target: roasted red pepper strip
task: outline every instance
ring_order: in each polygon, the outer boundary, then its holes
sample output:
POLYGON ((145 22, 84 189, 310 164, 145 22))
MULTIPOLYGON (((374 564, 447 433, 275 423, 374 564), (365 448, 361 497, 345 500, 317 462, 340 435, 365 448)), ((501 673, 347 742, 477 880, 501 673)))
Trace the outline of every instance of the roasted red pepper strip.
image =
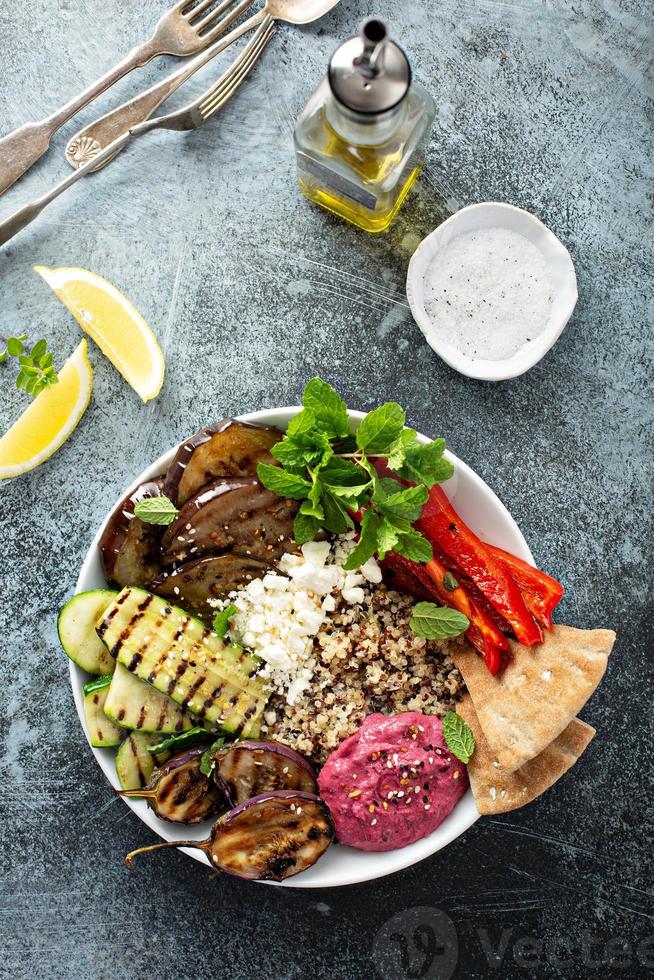
POLYGON ((436 485, 429 491, 429 497, 416 526, 434 545, 437 549, 455 561, 462 573, 471 579, 494 608, 508 621, 520 643, 528 647, 543 641, 542 630, 527 607, 517 583, 508 571, 505 563, 499 561, 457 514, 440 486, 436 485))
POLYGON ((470 643, 480 652, 492 673, 497 673, 501 664, 501 651, 508 648, 508 641, 503 634, 461 587, 448 592, 443 585, 443 580, 448 570, 437 560, 421 565, 391 551, 381 563, 383 570, 392 576, 392 582, 419 598, 425 598, 425 591, 431 599, 436 599, 440 604, 455 608, 466 615, 471 623, 465 634, 470 643), (417 581, 418 589, 414 588, 417 581))
POLYGON ((489 544, 488 549, 496 560, 505 566, 519 586, 526 604, 535 618, 549 631, 552 627, 552 613, 564 594, 564 587, 552 577, 512 554, 489 544))

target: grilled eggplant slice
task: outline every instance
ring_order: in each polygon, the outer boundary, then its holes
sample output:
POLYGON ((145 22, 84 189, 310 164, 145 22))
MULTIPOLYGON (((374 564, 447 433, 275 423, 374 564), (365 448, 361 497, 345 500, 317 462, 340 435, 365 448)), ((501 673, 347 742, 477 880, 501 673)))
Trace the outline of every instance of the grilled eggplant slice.
POLYGON ((226 644, 199 621, 182 610, 141 589, 129 588, 123 590, 107 610, 97 628, 98 633, 119 663, 203 721, 245 737, 256 737, 269 693, 255 675, 259 666, 258 660, 238 647, 226 644))
POLYGON ((281 743, 273 741, 241 740, 221 749, 213 755, 213 777, 231 804, 235 806, 264 793, 281 790, 296 790, 314 794, 318 792, 316 775, 308 761, 296 752, 281 743))
POLYGON ((282 433, 274 428, 246 423, 228 418, 198 432, 180 446, 166 476, 164 492, 178 507, 182 506, 204 486, 218 477, 255 476, 258 462, 276 463, 270 452, 271 447, 282 438, 282 433))
POLYGON ((220 555, 211 556, 185 563, 168 573, 164 573, 149 586, 149 591, 180 604, 190 613, 197 616, 210 626, 216 611, 212 604, 213 599, 226 597, 231 591, 238 590, 254 579, 262 577, 273 568, 267 563, 245 556, 229 553, 220 555))
POLYGON ((122 791, 120 795, 132 798, 144 798, 159 818, 173 823, 192 824, 200 823, 215 816, 227 807, 224 796, 216 784, 201 772, 200 765, 203 753, 208 748, 206 744, 192 748, 173 757, 161 767, 154 770, 145 789, 139 789, 122 791))
POLYGON ((217 870, 242 879, 282 881, 311 867, 324 853, 334 838, 334 828, 330 813, 325 803, 313 794, 290 791, 281 791, 260 795, 236 807, 217 820, 208 839, 204 841, 176 841, 139 848, 126 856, 126 864, 131 868, 134 857, 139 854, 172 847, 190 847, 202 849, 217 870))
POLYGON ((111 516, 98 544, 104 572, 108 582, 122 586, 130 585, 145 586, 161 573, 160 543, 164 527, 145 523, 134 515, 134 509, 139 500, 162 495, 164 479, 163 475, 145 483, 123 499, 111 516))
POLYGON ((232 550, 261 561, 272 561, 294 547, 293 532, 293 521, 298 505, 296 501, 287 500, 264 488, 256 478, 222 478, 205 487, 185 504, 175 521, 166 528, 162 540, 163 558, 166 563, 183 562, 189 559, 197 559, 210 552, 232 550))

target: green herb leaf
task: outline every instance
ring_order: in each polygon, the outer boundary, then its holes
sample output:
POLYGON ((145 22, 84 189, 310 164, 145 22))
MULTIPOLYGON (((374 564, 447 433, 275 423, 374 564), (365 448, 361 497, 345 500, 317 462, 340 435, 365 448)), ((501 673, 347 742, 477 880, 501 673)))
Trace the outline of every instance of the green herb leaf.
POLYGON ((459 584, 455 577, 449 571, 444 574, 443 580, 443 585, 446 591, 451 592, 456 590, 459 586, 459 584))
POLYGON ((380 560, 383 560, 388 552, 395 549, 399 539, 397 530, 385 516, 381 522, 378 532, 377 539, 377 549, 380 560))
POLYGON ((134 509, 134 515, 145 523, 165 526, 170 524, 175 520, 179 513, 179 511, 167 496, 162 495, 157 497, 151 497, 145 498, 137 502, 134 509))
POLYGON ((369 455, 384 453, 394 444, 403 429, 405 421, 405 414, 399 403, 389 402, 370 412, 362 421, 356 433, 356 439, 358 448, 369 455))
POLYGON ((433 557, 433 551, 432 546, 428 540, 419 532, 412 528, 411 530, 400 533, 396 544, 394 550, 413 561, 421 563, 429 562, 433 557))
POLYGON ((318 425, 331 436, 335 437, 348 436, 349 430, 347 408, 345 403, 331 385, 316 376, 306 384, 303 396, 303 406, 312 413, 318 425))
POLYGON ((369 476, 359 465, 350 460, 334 456, 320 469, 320 480, 327 485, 333 494, 349 497, 356 496, 369 487, 371 483, 369 476))
POLYGON ((346 506, 341 500, 336 498, 330 491, 323 488, 321 495, 321 501, 324 514, 324 526, 327 531, 336 534, 342 534, 353 526, 353 522, 347 513, 346 506))
POLYGON ((214 616, 212 626, 214 634, 215 633, 221 638, 225 637, 229 629, 229 621, 237 611, 237 606, 230 604, 214 616))
POLYGON ((398 470, 404 462, 407 451, 416 441, 417 434, 415 430, 406 428, 402 430, 397 438, 390 447, 388 451, 387 462, 389 467, 393 470, 398 470))
POLYGON ((294 520, 294 538, 299 546, 314 539, 321 527, 321 521, 313 517, 298 512, 294 520))
POLYGON ((281 496, 299 500, 304 500, 310 493, 312 485, 309 481, 297 475, 288 472, 280 467, 264 463, 260 463, 257 467, 257 475, 264 487, 281 496))
POLYGON ((382 518, 370 509, 365 511, 362 519, 360 537, 358 543, 348 557, 343 567, 347 571, 357 569, 368 561, 376 552, 378 541, 378 533, 382 523, 382 518))
POLYGON ((226 738, 221 736, 213 742, 209 748, 202 755, 199 768, 203 775, 210 777, 214 767, 213 755, 225 746, 226 738))
POLYGON ((17 357, 23 354, 24 348, 23 342, 18 337, 10 337, 7 341, 6 351, 12 357, 17 357))
POLYGON ((457 610, 446 607, 440 607, 430 602, 419 602, 414 606, 410 623, 410 627, 415 636, 431 639, 440 640, 460 636, 469 627, 470 623, 467 617, 457 610))
POLYGON ((31 350, 30 354, 32 361, 37 362, 46 354, 47 350, 47 343, 45 339, 41 339, 35 343, 31 350))
POLYGON ((442 729, 445 742, 451 753, 463 763, 467 764, 475 751, 476 745, 474 735, 465 721, 455 712, 450 711, 443 720, 442 729))
POLYGON ((407 449, 404 464, 398 471, 401 476, 406 479, 423 483, 430 489, 434 484, 444 482, 452 477, 454 470, 453 465, 444 458, 445 440, 437 439, 425 445, 416 444, 407 449))
POLYGON ((164 737, 161 742, 148 746, 148 751, 153 755, 157 755, 163 752, 169 751, 176 753, 192 746, 207 739, 208 735, 207 731, 203 728, 197 726, 183 732, 164 737))
POLYGON ((387 496, 378 502, 379 509, 387 516, 393 519, 399 518, 411 522, 417 520, 421 515, 423 507, 427 500, 429 495, 427 488, 422 485, 405 488, 387 496))

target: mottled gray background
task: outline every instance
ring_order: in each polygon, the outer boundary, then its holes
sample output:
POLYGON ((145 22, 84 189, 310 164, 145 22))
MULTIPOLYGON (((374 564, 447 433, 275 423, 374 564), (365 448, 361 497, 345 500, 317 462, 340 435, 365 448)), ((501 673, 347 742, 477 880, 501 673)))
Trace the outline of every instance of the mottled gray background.
MULTIPOLYGON (((362 978, 374 977, 373 949, 383 978, 444 977, 445 953, 426 972, 421 954, 399 965, 400 933, 412 944, 412 912, 374 938, 391 916, 416 907, 439 908, 454 920, 460 941, 458 976, 646 976, 635 947, 654 932, 651 880, 651 751, 652 369, 652 161, 652 6, 639 0, 439 0, 381 0, 373 10, 386 16, 439 105, 425 174, 389 234, 373 239, 313 208, 295 188, 291 127, 336 46, 371 9, 363 0, 345 0, 319 24, 302 30, 283 26, 249 84, 213 124, 191 135, 156 134, 66 196, 0 255, 1 330, 46 336, 63 359, 79 343, 80 331, 31 265, 82 265, 105 275, 132 298, 156 331, 167 356, 167 384, 156 402, 145 407, 91 344, 95 386, 92 403, 74 437, 47 465, 1 488, 2 539, 0 788, 3 884, 0 912, 0 975, 19 978, 362 978), (393 398, 407 406, 410 424, 447 442, 490 483, 513 513, 542 565, 563 580, 568 591, 560 615, 573 625, 616 627, 620 636, 607 678, 582 715, 600 730, 577 769, 528 809, 480 822, 444 852, 398 875, 366 885, 326 892, 278 890, 216 878, 183 855, 168 853, 127 872, 121 858, 153 836, 114 796, 83 741, 55 631, 55 613, 74 585, 80 562, 102 515, 145 464, 198 427, 223 415, 297 402, 305 380, 318 371, 337 384, 355 409, 393 398), (455 374, 427 347, 405 304, 406 263, 419 240, 454 209, 482 200, 506 200, 534 211, 567 243, 577 267, 580 301, 567 330, 543 362, 521 379, 491 386, 455 374), (505 959, 487 960, 483 948, 502 946, 505 959), (589 956, 581 946, 584 931, 596 942, 589 956), (519 941, 538 939, 537 955, 519 941)), ((0 7, 0 132, 56 107, 107 67, 154 23, 165 2, 106 0, 2 0, 0 7)), ((98 103, 59 133, 48 156, 0 202, 2 217, 68 171, 61 152, 68 137, 97 113, 98 103)), ((24 405, 7 367, 0 369, 0 423, 7 426, 24 405)), ((100 101, 103 110, 171 68, 161 58, 100 101)))

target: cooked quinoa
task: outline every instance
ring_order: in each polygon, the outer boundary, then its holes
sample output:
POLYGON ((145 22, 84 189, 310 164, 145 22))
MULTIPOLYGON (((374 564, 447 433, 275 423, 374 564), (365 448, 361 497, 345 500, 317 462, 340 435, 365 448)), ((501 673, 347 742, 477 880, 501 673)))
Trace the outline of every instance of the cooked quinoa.
POLYGON ((353 606, 342 605, 321 629, 314 642, 315 670, 308 688, 294 704, 289 704, 281 697, 275 697, 268 706, 277 718, 266 712, 268 723, 261 732, 288 745, 319 764, 347 737, 353 734, 367 715, 373 712, 391 714, 410 710, 441 717, 453 708, 464 689, 463 679, 450 659, 450 649, 460 640, 430 641, 413 636, 409 626, 414 599, 381 586, 365 591, 363 603, 353 606))

